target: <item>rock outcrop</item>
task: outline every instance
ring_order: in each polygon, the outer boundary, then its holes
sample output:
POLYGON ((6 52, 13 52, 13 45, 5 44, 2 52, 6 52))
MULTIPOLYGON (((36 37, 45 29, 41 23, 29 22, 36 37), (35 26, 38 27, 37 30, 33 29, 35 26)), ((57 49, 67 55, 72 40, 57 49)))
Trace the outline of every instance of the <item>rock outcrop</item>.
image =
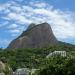
POLYGON ((30 24, 26 31, 25 31, 17 38, 11 42, 7 48, 10 49, 14 49, 27 48, 40 48, 49 46, 50 44, 53 45, 58 43, 58 42, 52 31, 52 30, 49 24, 47 23, 44 23, 36 25, 34 24, 30 24))

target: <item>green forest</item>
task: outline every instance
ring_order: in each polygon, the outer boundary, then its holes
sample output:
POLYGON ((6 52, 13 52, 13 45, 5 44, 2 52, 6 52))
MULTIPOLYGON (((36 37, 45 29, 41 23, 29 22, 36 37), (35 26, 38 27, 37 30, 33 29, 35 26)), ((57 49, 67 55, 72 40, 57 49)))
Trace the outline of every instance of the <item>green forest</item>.
MULTIPOLYGON (((38 71, 36 71, 35 75, 75 75, 75 70, 74 72, 75 66, 75 57, 74 59, 75 55, 75 46, 73 45, 68 44, 64 43, 61 43, 60 41, 60 45, 52 46, 50 46, 46 48, 34 48, 30 49, 32 48, 28 49, 1 49, 0 52, 0 61, 1 61, 6 64, 10 66, 12 70, 13 71, 14 71, 19 68, 26 68, 33 69, 31 68, 41 69, 38 71), (56 51, 54 50, 61 51, 59 50, 63 51, 63 50, 67 52, 67 56, 65 57, 58 56, 54 57, 51 57, 47 59, 46 56, 51 52, 56 51)), ((8 74, 9 71, 6 70, 5 72, 8 74)))

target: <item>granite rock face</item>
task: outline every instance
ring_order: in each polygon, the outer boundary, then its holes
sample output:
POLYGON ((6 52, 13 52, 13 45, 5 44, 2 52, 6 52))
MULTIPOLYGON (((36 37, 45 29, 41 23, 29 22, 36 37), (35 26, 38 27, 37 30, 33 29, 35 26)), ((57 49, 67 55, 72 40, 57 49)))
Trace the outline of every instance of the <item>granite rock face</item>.
POLYGON ((52 30, 49 24, 47 23, 43 23, 41 24, 36 25, 34 24, 35 25, 30 24, 26 31, 25 31, 17 38, 12 41, 7 48, 10 49, 14 49, 27 48, 40 48, 49 46, 50 44, 53 45, 58 43, 58 42, 52 31, 52 30))

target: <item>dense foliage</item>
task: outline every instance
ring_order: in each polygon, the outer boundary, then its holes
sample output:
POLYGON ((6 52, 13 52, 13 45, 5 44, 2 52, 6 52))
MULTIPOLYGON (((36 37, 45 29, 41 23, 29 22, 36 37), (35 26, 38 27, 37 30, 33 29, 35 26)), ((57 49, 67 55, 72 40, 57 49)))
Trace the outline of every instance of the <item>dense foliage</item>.
POLYGON ((60 57, 54 57, 56 58, 51 58, 47 59, 43 62, 47 63, 41 67, 39 71, 37 71, 35 75, 75 75, 75 59, 64 57, 66 58, 60 57))
MULTIPOLYGON (((56 58, 52 58, 48 60, 47 61, 46 57, 49 53, 54 51, 57 50, 67 51, 67 56, 70 57, 74 57, 75 55, 75 46, 69 44, 61 43, 60 41, 60 45, 52 46, 50 46, 46 48, 42 48, 38 49, 39 48, 35 49, 36 48, 32 49, 20 49, 16 50, 18 49, 6 50, 8 49, 2 50, 1 48, 0 53, 0 60, 4 63, 10 64, 9 65, 13 70, 14 71, 18 68, 24 68, 22 67, 31 68, 36 68, 36 69, 40 68, 41 70, 39 73, 39 75, 50 75, 51 73, 55 73, 51 75, 57 74, 58 75, 56 72, 59 71, 58 73, 64 71, 65 70, 66 72, 67 68, 68 67, 70 67, 68 69, 71 70, 69 69, 74 70, 70 68, 74 68, 74 63, 72 64, 70 63, 72 63, 71 60, 66 60, 68 59, 66 58, 62 59, 64 58, 58 58, 54 59, 56 58), (70 66, 68 66, 69 63, 70 64, 72 65, 70 66), (47 74, 43 73, 45 74, 42 73, 45 72, 49 74, 47 74), (59 60, 60 63, 58 63, 59 60)), ((75 62, 75 60, 72 60, 73 62, 75 62)), ((63 75, 62 73, 61 75, 63 75)))

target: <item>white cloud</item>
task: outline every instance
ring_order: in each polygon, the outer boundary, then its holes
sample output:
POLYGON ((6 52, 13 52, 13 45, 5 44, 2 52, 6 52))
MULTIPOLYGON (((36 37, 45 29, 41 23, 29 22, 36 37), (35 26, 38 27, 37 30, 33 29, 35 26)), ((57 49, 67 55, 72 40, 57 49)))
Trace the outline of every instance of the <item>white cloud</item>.
POLYGON ((44 2, 36 1, 31 1, 30 4, 32 6, 38 7, 39 8, 46 7, 48 4, 44 2))
POLYGON ((13 36, 17 36, 24 30, 25 30, 24 26, 21 26, 17 24, 10 24, 12 25, 8 25, 7 30, 6 32, 11 33, 11 36, 15 37, 13 36))
POLYGON ((5 26, 10 22, 6 21, 1 23, 0 24, 0 28, 4 27, 5 26))
POLYGON ((15 13, 10 13, 6 16, 8 17, 4 17, 5 19, 10 20, 16 21, 18 23, 23 24, 27 23, 25 24, 29 23, 28 24, 32 22, 33 21, 29 20, 25 17, 19 14, 15 13))
POLYGON ((10 6, 10 4, 0 4, 0 11, 5 10, 5 8, 10 6))
POLYGON ((13 29, 15 30, 9 30, 9 32, 14 33, 19 33, 21 31, 17 29, 13 29))
POLYGON ((8 43, 9 44, 11 40, 3 39, 0 38, 0 47, 2 48, 7 47, 8 43))
POLYGON ((12 24, 7 27, 9 29, 14 29, 18 27, 18 25, 16 24, 12 24))

